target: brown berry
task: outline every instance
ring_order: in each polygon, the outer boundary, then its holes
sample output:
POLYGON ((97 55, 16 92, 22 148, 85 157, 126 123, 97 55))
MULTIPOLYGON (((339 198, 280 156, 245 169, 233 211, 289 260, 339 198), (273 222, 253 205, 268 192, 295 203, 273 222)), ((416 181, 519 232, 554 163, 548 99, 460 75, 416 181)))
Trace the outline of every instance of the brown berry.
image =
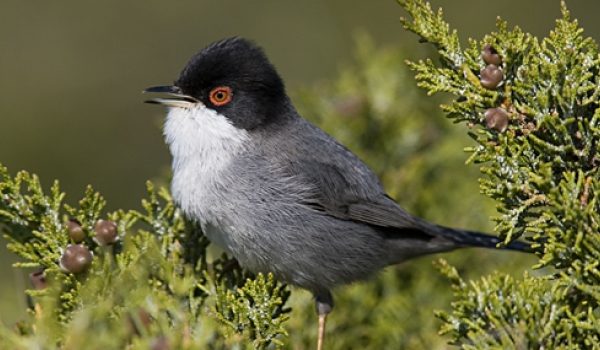
POLYGON ((69 244, 64 251, 59 261, 61 269, 65 270, 64 271, 76 274, 82 272, 88 268, 92 261, 93 257, 92 253, 82 244, 69 244))
POLYGON ((480 71, 480 81, 482 86, 487 89, 493 89, 497 88, 502 81, 504 77, 502 69, 497 66, 490 64, 480 71))
POLYGON ((104 246, 112 244, 116 242, 118 238, 118 232, 116 223, 112 221, 105 220, 99 219, 96 223, 94 227, 95 235, 94 239, 99 245, 104 246))
POLYGON ((45 276, 44 271, 45 270, 40 270, 29 274, 30 281, 34 288, 34 289, 39 290, 45 289, 47 285, 45 276))
POLYGON ((508 125, 508 112, 502 108, 491 108, 486 110, 484 114, 485 118, 486 126, 490 129, 495 130, 499 132, 503 132, 507 129, 508 125))
POLYGON ((75 219, 71 218, 67 223, 66 225, 67 225, 68 234, 72 241, 76 243, 80 243, 84 240, 85 236, 85 234, 81 225, 79 221, 75 219))
POLYGON ((487 65, 492 64, 498 66, 502 65, 502 59, 501 57, 493 46, 489 44, 486 44, 483 49, 481 55, 481 56, 483 60, 487 65))

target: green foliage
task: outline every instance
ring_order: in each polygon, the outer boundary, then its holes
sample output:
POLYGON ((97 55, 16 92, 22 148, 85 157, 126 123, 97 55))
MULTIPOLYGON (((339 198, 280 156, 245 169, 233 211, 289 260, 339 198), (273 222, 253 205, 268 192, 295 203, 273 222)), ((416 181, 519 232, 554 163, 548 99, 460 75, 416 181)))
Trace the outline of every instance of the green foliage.
POLYGON ((168 192, 162 188, 157 190, 148 182, 148 198, 142 202, 143 211, 117 211, 106 216, 116 222, 120 238, 114 245, 100 246, 94 239, 94 225, 101 215, 106 201, 89 187, 77 208, 62 204, 64 196, 56 183, 48 195, 43 192, 38 178, 23 171, 12 178, 4 167, 0 167, 0 223, 11 250, 24 259, 18 266, 43 268, 48 288, 28 291, 34 301, 30 319, 19 325, 18 332, 0 330, 0 348, 21 349, 56 347, 68 349, 117 349, 121 348, 144 349, 163 342, 174 348, 191 349, 233 347, 264 349, 270 345, 278 347, 287 334, 282 325, 288 316, 283 306, 290 292, 270 276, 251 276, 225 255, 211 259, 206 250, 208 242, 194 225, 186 221, 174 206, 168 192), (59 264, 60 256, 70 240, 65 223, 68 217, 78 219, 87 236, 82 243, 95 254, 91 265, 84 273, 74 274, 62 270, 59 264))
MULTIPOLYGON (((461 251, 447 256, 450 261, 437 264, 455 288, 451 311, 437 311, 439 322, 432 317, 433 310, 451 304, 450 287, 426 258, 391 268, 367 282, 335 290, 336 307, 328 321, 327 348, 445 349, 447 340, 435 334, 440 324, 453 343, 465 349, 596 348, 600 342, 599 303, 598 179, 598 94, 599 54, 595 43, 584 35, 563 4, 563 17, 549 36, 542 40, 498 20, 498 30, 478 41, 471 39, 464 50, 455 31, 423 0, 400 1, 413 19, 402 21, 406 27, 434 46, 440 56, 439 64, 429 59, 409 63, 419 85, 430 94, 445 93, 444 99, 433 99, 418 91, 400 49, 376 49, 366 36, 359 36, 356 60, 346 66, 336 79, 296 93, 302 115, 311 119, 353 150, 379 174, 390 194, 412 213, 442 224, 486 231, 493 201, 497 206, 496 229, 506 242, 523 237, 533 241, 538 253, 536 261, 514 253, 486 251, 461 251), (488 43, 501 55, 502 82, 495 88, 484 88, 479 79, 485 65, 480 51, 488 43), (465 155, 456 151, 470 143, 470 162, 481 165, 480 189, 491 199, 478 195, 477 169, 463 167, 465 155), (484 113, 492 108, 505 110, 507 128, 494 128, 484 113), (442 109, 450 119, 441 118, 432 101, 443 102, 442 109), (466 123, 470 139, 450 121, 466 123), (543 269, 520 276, 526 264, 543 269), (504 270, 468 282, 466 278, 488 273, 493 269, 504 270)), ((150 187, 141 211, 120 211, 104 214, 104 199, 89 187, 78 206, 67 206, 57 184, 45 195, 36 177, 24 172, 13 177, 0 167, 0 228, 9 240, 9 248, 21 257, 20 267, 43 268, 49 288, 27 291, 33 300, 30 317, 13 330, 0 326, 0 348, 157 348, 166 342, 173 348, 314 348, 316 331, 315 303, 307 292, 289 290, 266 275, 251 276, 226 255, 217 254, 196 226, 182 218, 166 190, 150 187), (58 262, 70 240, 65 223, 68 218, 78 219, 86 235, 83 244, 94 253, 93 264, 82 274, 66 273, 58 262), (115 245, 99 246, 94 239, 94 224, 102 217, 116 222, 120 238, 115 245)))
POLYGON ((240 333, 248 339, 252 339, 253 348, 262 348, 271 343, 278 345, 284 345, 276 336, 288 334, 283 327, 283 322, 287 321, 287 316, 281 314, 287 310, 282 308, 283 303, 289 296, 289 292, 282 290, 282 286, 277 284, 271 274, 266 280, 264 275, 258 275, 255 280, 248 279, 243 288, 232 290, 221 291, 218 295, 216 306, 218 319, 229 326, 228 336, 240 333))
POLYGON ((548 37, 540 40, 516 27, 510 30, 506 22, 498 19, 497 30, 479 41, 470 39, 468 49, 462 50, 456 41, 456 35, 428 3, 420 0, 400 1, 413 20, 403 20, 404 26, 435 46, 442 57, 439 67, 429 59, 410 63, 419 85, 430 93, 445 92, 455 95, 455 100, 441 107, 448 117, 458 122, 466 122, 477 145, 470 149, 472 162, 481 164, 482 177, 480 183, 483 193, 496 201, 499 214, 496 229, 508 241, 527 236, 539 250, 539 262, 535 267, 554 267, 558 272, 546 277, 525 277, 519 283, 503 275, 495 275, 467 285, 457 277, 453 278, 459 287, 453 313, 441 315, 447 323, 443 329, 465 348, 597 348, 600 343, 599 299, 600 272, 598 261, 600 254, 598 187, 600 183, 598 168, 600 59, 597 44, 590 38, 585 37, 576 20, 572 20, 566 6, 562 3, 562 17, 548 37), (480 52, 487 43, 502 56, 503 83, 496 89, 486 89, 480 84, 478 75, 485 65, 480 52), (494 129, 486 120, 485 111, 492 108, 502 108, 508 115, 506 131, 494 129))
POLYGON ((437 315, 447 323, 441 329, 441 334, 449 334, 461 339, 462 347, 466 349, 525 349, 598 348, 597 335, 597 317, 584 298, 575 293, 564 295, 565 291, 569 291, 569 286, 560 285, 564 280, 555 281, 551 279, 526 276, 518 280, 508 275, 496 273, 482 278, 478 281, 469 283, 460 278, 455 268, 448 265, 442 260, 439 267, 453 282, 457 301, 453 303, 454 310, 452 315, 441 312, 437 315), (565 299, 574 304, 580 302, 582 311, 574 314, 565 299))

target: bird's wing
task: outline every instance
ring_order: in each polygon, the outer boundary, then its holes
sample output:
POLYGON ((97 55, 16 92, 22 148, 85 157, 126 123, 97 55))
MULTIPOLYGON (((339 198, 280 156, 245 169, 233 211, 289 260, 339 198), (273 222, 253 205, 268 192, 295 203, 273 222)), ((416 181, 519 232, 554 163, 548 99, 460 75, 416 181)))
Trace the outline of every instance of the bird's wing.
POLYGON ((355 174, 348 174, 344 169, 353 170, 346 167, 342 168, 336 164, 320 162, 312 159, 297 159, 293 162, 288 163, 288 174, 295 177, 308 187, 314 189, 310 196, 305 199, 305 203, 315 209, 340 219, 356 221, 379 227, 400 228, 418 228, 420 220, 410 215, 396 204, 390 197, 385 194, 378 181, 374 181, 371 177, 359 176, 355 174))

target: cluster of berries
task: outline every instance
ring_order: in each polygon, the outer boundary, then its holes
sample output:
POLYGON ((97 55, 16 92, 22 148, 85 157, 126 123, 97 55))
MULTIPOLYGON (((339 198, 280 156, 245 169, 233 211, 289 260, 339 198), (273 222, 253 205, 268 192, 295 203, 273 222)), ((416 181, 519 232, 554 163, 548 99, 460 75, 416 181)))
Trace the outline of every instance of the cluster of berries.
MULTIPOLYGON (((77 274, 86 270, 92 262, 93 256, 92 252, 83 244, 86 235, 80 222, 75 219, 70 219, 67 223, 67 230, 70 238, 73 243, 68 245, 64 250, 59 262, 62 269, 66 272, 77 274)), ((118 232, 116 222, 100 219, 95 224, 93 229, 94 233, 93 239, 99 246, 107 246, 115 243, 118 239, 118 232)))
MULTIPOLYGON (((84 272, 91 264, 93 259, 93 254, 90 250, 84 243, 86 234, 80 222, 75 219, 70 219, 66 224, 69 237, 72 242, 63 251, 59 260, 59 264, 62 270, 68 273, 77 274, 84 272)), ((117 225, 115 222, 101 219, 96 222, 93 228, 93 235, 92 239, 100 246, 106 246, 114 244, 119 239, 117 225)), ((44 271, 40 270, 30 274, 30 280, 35 289, 44 289, 46 286, 46 281, 44 271)))
MULTIPOLYGON (((78 274, 84 272, 91 265, 93 258, 93 252, 85 245, 85 241, 88 236, 79 221, 75 219, 69 219, 66 223, 67 233, 72 243, 65 248, 59 260, 59 264, 62 270, 67 273, 78 274)), ((119 237, 117 224, 112 221, 99 219, 94 225, 91 239, 100 246, 108 246, 112 245, 118 241, 119 237)), ((127 316, 126 323, 129 333, 139 335, 148 330, 153 320, 149 312, 142 308, 140 308, 127 316)), ((47 288, 46 278, 43 269, 29 274, 30 280, 34 288, 39 290, 47 288)), ((150 350, 169 350, 171 347, 167 338, 163 336, 157 336, 151 343, 150 350)))
MULTIPOLYGON (((481 57, 486 64, 486 66, 480 72, 480 83, 484 88, 492 90, 497 88, 504 81, 504 74, 501 67, 503 60, 495 48, 488 44, 482 49, 481 57)), ((498 108, 489 108, 484 113, 486 125, 489 129, 495 130, 499 132, 504 132, 508 126, 508 120, 509 114, 505 109, 497 107, 498 108)))

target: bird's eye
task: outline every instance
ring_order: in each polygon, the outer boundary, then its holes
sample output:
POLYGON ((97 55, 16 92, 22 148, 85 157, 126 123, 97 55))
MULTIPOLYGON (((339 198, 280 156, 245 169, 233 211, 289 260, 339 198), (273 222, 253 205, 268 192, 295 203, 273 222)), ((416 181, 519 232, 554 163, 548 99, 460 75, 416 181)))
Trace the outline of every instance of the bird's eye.
POLYGON ((209 94, 209 98, 211 103, 216 106, 221 106, 225 105, 231 101, 232 97, 232 88, 225 86, 220 86, 211 90, 209 94))

